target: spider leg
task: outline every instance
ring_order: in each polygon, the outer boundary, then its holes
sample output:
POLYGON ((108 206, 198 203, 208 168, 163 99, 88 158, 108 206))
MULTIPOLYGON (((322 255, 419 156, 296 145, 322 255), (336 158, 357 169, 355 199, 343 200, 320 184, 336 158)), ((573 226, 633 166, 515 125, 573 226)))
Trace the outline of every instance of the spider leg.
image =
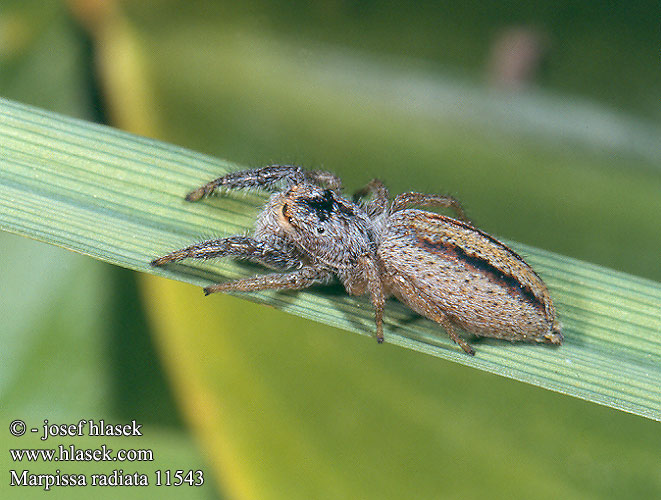
POLYGON ((457 214, 458 218, 472 226, 471 220, 466 215, 459 201, 455 198, 451 196, 433 195, 415 192, 408 192, 397 195, 391 206, 391 213, 399 211, 411 205, 430 206, 437 206, 451 209, 457 214))
POLYGON ((442 326, 453 341, 461 347, 464 352, 474 357, 475 352, 469 344, 456 333, 454 326, 446 314, 443 313, 441 309, 434 305, 429 311, 427 317, 438 323, 442 326))
POLYGON ((365 209, 370 217, 382 214, 386 211, 389 197, 389 192, 385 185, 379 179, 372 179, 366 186, 355 192, 353 198, 354 202, 358 202, 362 198, 370 194, 374 195, 373 199, 365 204, 365 209))
POLYGON ((185 199, 188 201, 197 201, 210 194, 216 189, 220 187, 224 187, 228 189, 253 188, 259 188, 268 189, 272 188, 277 184, 284 181, 289 184, 295 184, 303 182, 307 176, 305 172, 300 166, 286 165, 271 165, 262 168, 239 171, 230 173, 211 181, 197 189, 187 194, 185 199))
POLYGON ((168 263, 179 261, 186 258, 204 259, 219 258, 229 256, 258 263, 270 268, 287 270, 303 267, 302 262, 294 256, 286 253, 270 245, 266 242, 243 236, 234 236, 215 240, 209 240, 186 247, 151 261, 152 266, 161 266, 168 263))
POLYGON ((190 201, 197 201, 210 194, 219 187, 224 187, 228 189, 255 188, 272 189, 278 184, 283 182, 289 185, 299 184, 307 180, 318 185, 323 185, 337 192, 341 189, 341 180, 332 173, 317 170, 309 172, 298 166, 290 165, 271 165, 265 167, 234 172, 218 178, 187 194, 185 200, 190 201))
POLYGON ((383 328, 383 316, 385 301, 385 295, 383 283, 378 273, 376 262, 372 258, 364 257, 359 260, 359 265, 362 267, 367 279, 367 286, 375 312, 376 334, 377 343, 383 343, 384 339, 383 328))
POLYGON ((231 282, 211 285, 204 288, 205 296, 216 292, 227 291, 254 291, 274 289, 277 290, 295 290, 307 288, 314 285, 329 282, 333 275, 330 271, 313 267, 307 266, 289 273, 278 273, 255 276, 251 278, 241 279, 231 282))
POLYGON ((315 184, 324 186, 332 190, 337 192, 341 191, 342 187, 342 182, 340 178, 333 174, 329 172, 317 170, 306 172, 306 178, 315 184))
MULTIPOLYGON (((413 310, 426 317, 438 323, 444 328, 451 339, 462 348, 463 351, 472 356, 476 353, 469 344, 456 333, 454 325, 448 315, 430 298, 421 290, 411 284, 411 280, 404 275, 400 275, 400 279, 392 279, 388 280, 397 297, 404 303, 413 310)), ((394 272, 390 277, 390 279, 398 275, 394 272)))

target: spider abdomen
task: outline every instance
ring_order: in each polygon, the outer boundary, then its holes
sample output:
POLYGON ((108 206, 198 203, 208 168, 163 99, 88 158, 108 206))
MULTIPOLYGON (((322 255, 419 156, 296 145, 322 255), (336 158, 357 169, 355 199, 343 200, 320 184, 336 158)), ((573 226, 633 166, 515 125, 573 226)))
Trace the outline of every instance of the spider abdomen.
POLYGON ((451 321, 466 331, 476 335, 514 340, 533 341, 560 344, 562 337, 548 290, 542 281, 521 257, 499 241, 465 223, 434 213, 409 209, 394 213, 389 217, 387 229, 377 251, 385 275, 384 279, 390 292, 418 313, 435 319, 439 311, 451 321))

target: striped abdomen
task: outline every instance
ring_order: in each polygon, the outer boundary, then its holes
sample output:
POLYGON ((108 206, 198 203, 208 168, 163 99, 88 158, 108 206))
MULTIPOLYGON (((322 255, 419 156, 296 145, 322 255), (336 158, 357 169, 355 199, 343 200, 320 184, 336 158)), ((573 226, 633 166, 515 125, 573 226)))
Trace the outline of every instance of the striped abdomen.
POLYGON ((563 339, 546 285, 522 258, 506 246, 487 234, 457 220, 434 213, 417 210, 402 210, 391 215, 378 249, 378 254, 385 273, 385 282, 390 292, 422 315, 429 316, 430 308, 438 308, 453 322, 468 332, 481 336, 554 343, 559 344, 563 339))

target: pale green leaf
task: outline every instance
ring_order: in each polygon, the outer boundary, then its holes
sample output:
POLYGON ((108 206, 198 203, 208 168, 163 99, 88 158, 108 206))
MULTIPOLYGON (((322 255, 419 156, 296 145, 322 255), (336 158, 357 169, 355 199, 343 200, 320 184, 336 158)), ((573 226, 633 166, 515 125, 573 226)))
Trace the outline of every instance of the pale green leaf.
MULTIPOLYGON (((177 147, 61 116, 0 99, 0 228, 54 244, 127 268, 166 276, 198 285, 254 274, 255 269, 226 260, 206 263, 186 262, 164 269, 153 269, 148 264, 153 258, 201 239, 247 232, 264 198, 261 194, 234 193, 192 204, 182 200, 186 191, 239 166, 177 147)), ((474 343, 478 355, 470 358, 454 345, 437 325, 412 315, 404 306, 393 301, 387 305, 385 333, 388 342, 657 420, 661 420, 661 285, 523 245, 512 243, 513 247, 523 254, 548 284, 564 326, 565 344, 559 348, 485 340, 474 343)), ((370 336, 373 329, 373 312, 366 299, 347 297, 335 287, 292 293, 243 294, 254 301, 267 303, 302 317, 370 336)))

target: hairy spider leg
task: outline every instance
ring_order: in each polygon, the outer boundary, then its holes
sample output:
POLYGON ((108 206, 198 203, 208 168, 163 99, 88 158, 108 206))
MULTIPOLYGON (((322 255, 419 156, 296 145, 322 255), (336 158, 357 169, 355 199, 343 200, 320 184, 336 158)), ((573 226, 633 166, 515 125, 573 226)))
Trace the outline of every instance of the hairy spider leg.
POLYGON ((451 209, 457 214, 458 218, 472 226, 470 219, 466 215, 459 200, 451 196, 437 195, 414 192, 408 192, 397 195, 394 200, 391 207, 391 213, 394 213, 412 205, 425 206, 437 206, 451 209))
POLYGON ((234 172, 225 175, 214 180, 187 194, 185 198, 188 201, 197 201, 210 194, 219 187, 224 187, 228 189, 254 188, 271 189, 276 185, 283 182, 288 185, 300 184, 307 180, 337 190, 341 189, 341 180, 331 172, 317 171, 307 172, 299 166, 289 165, 271 165, 265 167, 234 172))
POLYGON ((168 263, 179 261, 186 258, 204 259, 219 258, 229 256, 262 264, 270 268, 283 270, 301 268, 304 264, 294 256, 287 254, 263 241, 256 240, 252 238, 243 236, 234 236, 225 238, 204 241, 178 250, 156 259, 151 262, 151 266, 161 266, 168 263))
POLYGON ((421 290, 414 286, 407 280, 397 280, 397 297, 413 310, 430 319, 438 323, 444 328, 451 339, 463 349, 463 351, 472 356, 476 353, 470 345, 457 334, 451 320, 445 312, 431 299, 421 290))
POLYGON ((197 189, 187 194, 185 199, 188 201, 196 201, 210 194, 219 187, 225 187, 228 189, 253 188, 269 188, 282 181, 284 181, 294 184, 303 182, 305 178, 305 173, 301 167, 289 165, 271 165, 265 167, 234 172, 230 173, 211 181, 197 189))
POLYGON ((211 285, 204 288, 205 295, 218 292, 237 291, 257 291, 273 289, 278 290, 295 290, 307 288, 314 285, 327 283, 333 278, 333 273, 327 270, 307 266, 295 271, 288 273, 276 273, 256 276, 251 278, 240 279, 232 282, 211 285))
POLYGON ((384 342, 383 325, 383 316, 385 301, 385 295, 383 283, 379 274, 376 262, 370 257, 364 256, 359 259, 358 264, 366 274, 368 291, 375 311, 376 337, 378 343, 384 342))
POLYGON ((322 171, 318 170, 314 170, 306 173, 306 178, 310 181, 320 186, 328 188, 339 193, 342 188, 342 183, 341 179, 334 174, 330 172, 322 171))

